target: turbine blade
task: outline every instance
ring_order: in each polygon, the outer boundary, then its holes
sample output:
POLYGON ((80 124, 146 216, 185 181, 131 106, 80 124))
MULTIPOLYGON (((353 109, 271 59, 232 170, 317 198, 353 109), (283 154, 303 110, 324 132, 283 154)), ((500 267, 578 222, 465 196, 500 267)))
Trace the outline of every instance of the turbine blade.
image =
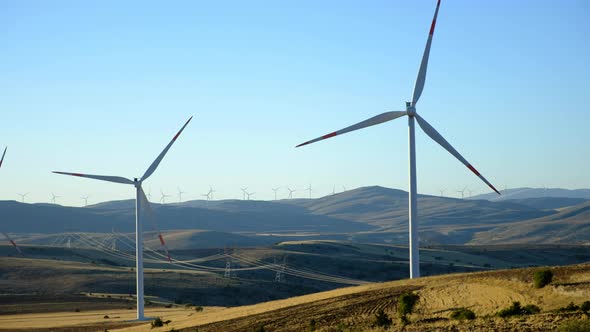
POLYGON ((158 233, 158 237, 163 248, 165 252, 169 262, 171 262, 171 257, 170 255, 162 234, 158 228, 155 220, 155 216, 152 209, 150 204, 143 190, 140 185, 139 190, 140 198, 141 202, 141 206, 144 212, 146 212, 147 219, 151 221, 153 229, 158 233))
POLYGON ((493 190, 500 195, 500 192, 486 179, 469 163, 466 159, 461 156, 458 151, 453 148, 450 143, 449 143, 425 120, 417 114, 415 116, 418 123, 424 132, 432 139, 440 145, 455 157, 484 182, 493 190))
POLYGON ((407 114, 405 111, 393 111, 391 112, 386 112, 363 121, 356 124, 334 132, 328 134, 312 140, 306 142, 298 145, 296 147, 302 146, 339 135, 360 129, 378 124, 396 119, 407 114))
POLYGON ((18 252, 20 254, 22 254, 22 252, 21 250, 17 245, 5 232, 1 232, 6 238, 13 246, 18 252))
POLYGON ((0 160, 0 168, 2 164, 7 150, 7 147, 5 147, 5 149, 0 160))
POLYGON ((94 179, 111 182, 126 184, 134 184, 134 181, 131 180, 123 177, 115 176, 92 175, 86 174, 76 173, 53 171, 53 173, 65 175, 66 175, 89 178, 94 179))
POLYGON ((159 164, 166 154, 172 145, 176 140, 188 124, 192 119, 192 115, 182 127, 169 143, 153 162, 146 171, 144 175, 142 176, 141 181, 145 180, 155 171, 159 164))
POLYGON ((433 35, 435 28, 438 13, 440 5, 440 0, 438 0, 434 16, 432 21, 430 30, 429 34, 423 55, 415 85, 412 98, 412 104, 415 105, 418 101, 422 93, 424 87, 430 51, 433 35))

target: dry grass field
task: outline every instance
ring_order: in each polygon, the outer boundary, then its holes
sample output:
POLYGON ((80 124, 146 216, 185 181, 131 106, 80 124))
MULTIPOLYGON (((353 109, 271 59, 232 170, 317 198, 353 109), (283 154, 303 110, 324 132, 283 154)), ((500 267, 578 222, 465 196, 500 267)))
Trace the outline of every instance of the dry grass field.
POLYGON ((410 324, 404 327, 405 331, 554 331, 569 318, 588 319, 584 312, 558 313, 558 309, 572 302, 579 305, 590 298, 590 264, 550 268, 554 274, 553 283, 541 289, 534 288, 532 281, 533 274, 540 268, 505 270, 426 277, 418 280, 403 280, 352 287, 252 305, 227 308, 217 307, 206 307, 200 313, 189 307, 149 308, 147 316, 160 317, 170 323, 160 328, 152 328, 149 322, 142 323, 128 322, 134 316, 134 310, 116 308, 75 313, 70 312, 0 315, 0 329, 12 331, 85 331, 169 331, 173 330, 206 332, 211 331, 255 331, 264 325, 264 331, 307 331, 313 319, 316 331, 382 331, 382 328, 372 327, 376 312, 382 310, 394 320, 390 330, 397 331, 403 329, 396 313, 398 297, 405 292, 414 290, 420 297, 414 313, 409 316, 410 324), (493 315, 499 310, 507 307, 516 300, 523 304, 535 304, 543 310, 538 314, 505 319, 493 315), (475 320, 461 322, 448 319, 451 310, 462 307, 469 308, 478 316, 475 320))

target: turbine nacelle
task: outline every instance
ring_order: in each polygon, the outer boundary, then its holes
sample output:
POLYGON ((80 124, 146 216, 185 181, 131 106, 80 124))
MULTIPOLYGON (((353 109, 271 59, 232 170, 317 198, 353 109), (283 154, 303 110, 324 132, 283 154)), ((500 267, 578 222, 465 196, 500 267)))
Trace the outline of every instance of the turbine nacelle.
POLYGON ((416 111, 415 104, 414 104, 411 102, 406 102, 406 112, 408 116, 412 117, 416 115, 416 111))

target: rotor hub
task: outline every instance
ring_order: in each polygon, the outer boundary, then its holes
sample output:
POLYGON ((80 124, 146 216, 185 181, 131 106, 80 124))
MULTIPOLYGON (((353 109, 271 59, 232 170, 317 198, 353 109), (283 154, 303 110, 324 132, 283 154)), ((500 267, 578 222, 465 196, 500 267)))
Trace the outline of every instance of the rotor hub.
POLYGON ((416 109, 413 103, 409 102, 406 102, 406 109, 407 115, 412 117, 413 116, 416 114, 416 109))

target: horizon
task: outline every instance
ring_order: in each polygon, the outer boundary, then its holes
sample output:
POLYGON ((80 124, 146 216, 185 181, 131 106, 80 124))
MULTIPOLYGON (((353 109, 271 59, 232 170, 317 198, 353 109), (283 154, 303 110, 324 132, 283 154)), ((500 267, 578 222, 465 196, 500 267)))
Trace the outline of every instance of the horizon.
MULTIPOLYGON (((296 197, 309 196, 305 189, 311 183, 316 197, 343 190, 375 185, 407 191, 407 124, 401 119, 295 150, 295 145, 386 111, 400 110, 409 99, 435 6, 435 0, 409 3, 378 1, 369 4, 309 1, 279 4, 233 2, 221 4, 181 2, 171 6, 135 2, 121 3, 109 1, 98 4, 30 2, 2 4, 0 27, 5 41, 0 54, 3 130, 0 148, 9 147, 0 171, 0 200, 20 200, 18 193, 30 193, 25 203, 51 203, 51 192, 61 197, 56 202, 66 206, 85 206, 81 196, 90 196, 88 204, 133 198, 133 189, 92 180, 62 177, 49 172, 64 171, 131 177, 140 175, 191 114, 194 118, 143 189, 159 202, 160 188, 175 200, 178 186, 184 191, 183 200, 195 200, 214 187, 214 199, 242 199, 240 188, 249 187, 256 200, 273 200, 277 185, 297 187, 296 197)), ((590 162, 590 155, 582 153, 590 140, 585 95, 590 46, 584 40, 590 29, 584 15, 590 7, 587 2, 567 1, 557 6, 551 1, 500 2, 484 3, 442 1, 430 55, 427 80, 418 110, 436 129, 500 191, 518 187, 578 189, 590 188, 586 167, 590 162), (555 121, 566 112, 572 121, 555 121)), ((456 191, 468 186, 475 195, 491 192, 479 179, 418 129, 416 134, 418 193, 439 196, 439 190, 446 189, 448 198, 461 196, 456 191)))

